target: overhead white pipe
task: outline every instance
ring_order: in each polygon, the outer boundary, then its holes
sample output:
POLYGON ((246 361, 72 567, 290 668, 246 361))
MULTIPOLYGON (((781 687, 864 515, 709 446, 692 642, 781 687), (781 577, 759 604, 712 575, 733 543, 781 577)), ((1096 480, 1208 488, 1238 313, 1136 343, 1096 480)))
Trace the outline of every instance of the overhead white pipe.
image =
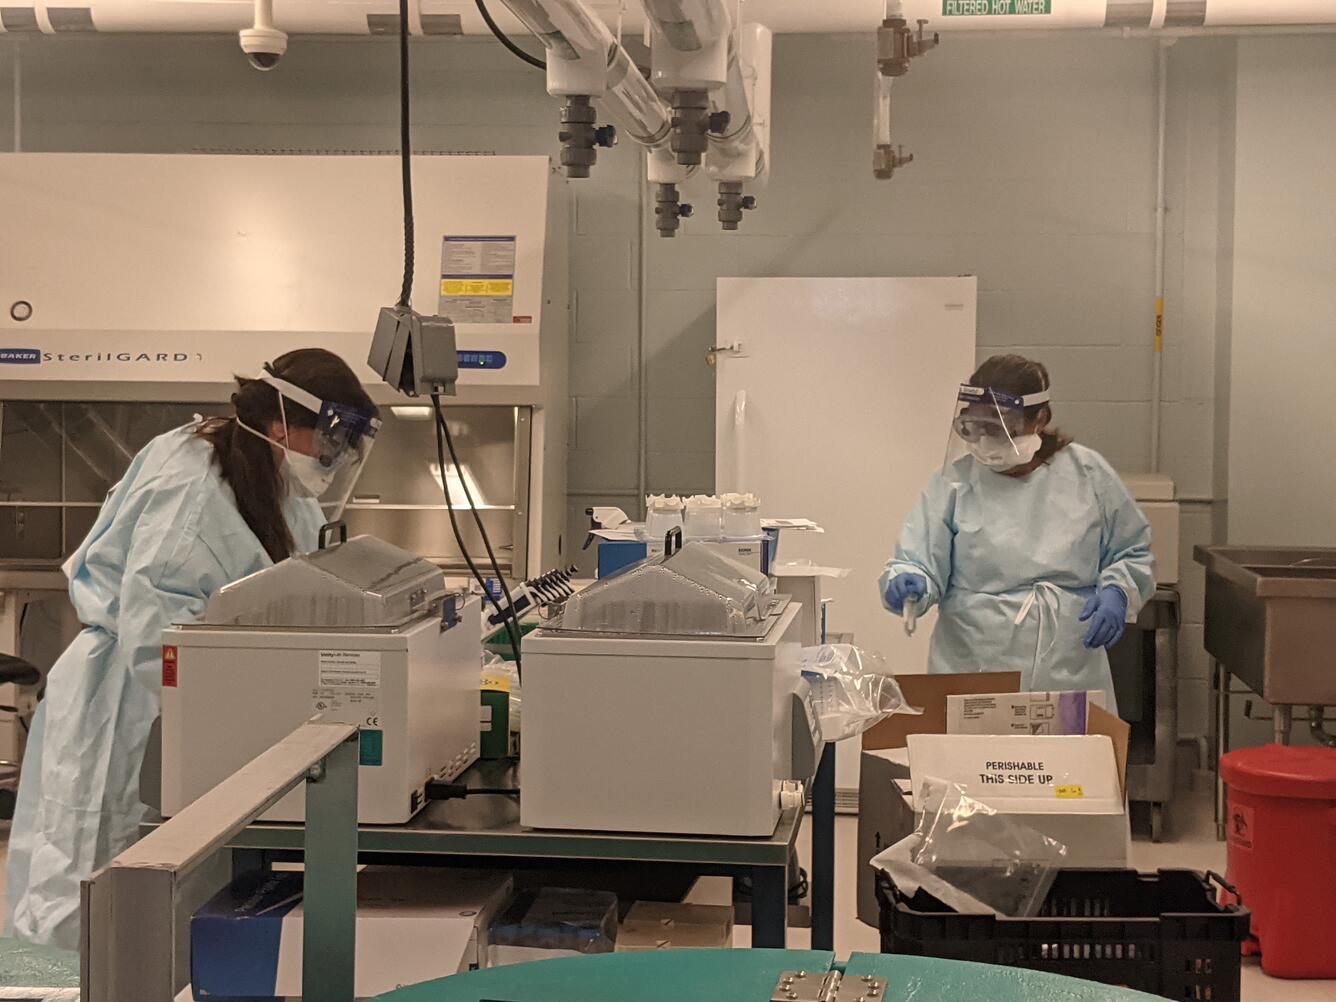
POLYGON ((656 89, 662 92, 681 90, 709 91, 724 85, 727 79, 730 38, 732 28, 731 17, 723 0, 641 0, 653 31, 651 46, 651 78, 656 89))
POLYGON ((648 146, 666 137, 670 124, 670 112, 605 24, 578 0, 501 0, 547 48, 547 89, 550 94, 560 96, 585 95, 604 100, 623 128, 638 142, 648 146))
MULTIPOLYGON (((1158 0, 1153 4, 1132 4, 1115 0, 1069 0, 1051 4, 1052 12, 997 16, 965 13, 991 7, 991 0, 900 0, 911 24, 919 18, 929 19, 932 30, 941 32, 1094 29, 1146 30, 1154 26, 1176 34, 1246 27, 1336 25, 1336 5, 1328 0, 1203 0, 1158 0)), ((8 23, 21 23, 15 12, 35 11, 33 30, 47 35, 76 30, 108 32, 185 33, 234 33, 249 26, 254 8, 249 0, 4 0, 8 23)), ((780 33, 868 32, 881 22, 885 0, 840 0, 836 2, 795 2, 791 0, 747 0, 746 18, 759 21, 780 33)), ((397 0, 279 0, 277 24, 290 34, 374 35, 388 33, 397 22, 397 0)), ((489 33, 472 0, 410 0, 410 29, 414 35, 489 33)), ((632 6, 622 22, 628 34, 643 31, 648 19, 632 6)), ((497 3, 493 14, 507 31, 520 31, 522 23, 497 3)), ((620 3, 604 0, 593 4, 600 19, 617 19, 620 3)), ((1011 0, 1008 9, 1023 10, 1025 0, 1011 0)))
POLYGON ((755 190, 768 176, 772 35, 768 28, 759 24, 746 24, 737 29, 730 39, 729 64, 725 86, 711 93, 711 119, 724 123, 710 133, 706 172, 718 185, 718 219, 724 230, 737 230, 745 211, 756 206, 755 196, 743 184, 755 190))
POLYGON ((610 146, 614 140, 608 130, 595 126, 595 112, 589 101, 599 99, 622 133, 650 148, 667 142, 673 125, 670 109, 654 90, 606 25, 578 0, 502 0, 547 49, 546 84, 549 94, 564 96, 561 162, 569 177, 587 177, 596 158, 596 146, 610 146))
POLYGON ((710 94, 712 112, 728 112, 729 123, 719 134, 711 134, 707 171, 713 179, 762 182, 767 172, 772 34, 767 26, 755 23, 740 26, 730 41, 727 74, 724 86, 710 94))

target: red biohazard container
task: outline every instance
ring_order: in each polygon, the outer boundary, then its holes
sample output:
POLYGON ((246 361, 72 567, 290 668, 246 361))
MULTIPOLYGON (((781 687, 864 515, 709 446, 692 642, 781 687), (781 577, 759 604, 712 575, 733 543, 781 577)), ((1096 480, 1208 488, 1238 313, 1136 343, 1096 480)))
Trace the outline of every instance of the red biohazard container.
POLYGON ((1336 835, 1336 749, 1269 746, 1233 751, 1222 757, 1221 770, 1228 787, 1228 875, 1252 913, 1252 932, 1259 940, 1262 966, 1271 977, 1313 979, 1336 978, 1336 835))

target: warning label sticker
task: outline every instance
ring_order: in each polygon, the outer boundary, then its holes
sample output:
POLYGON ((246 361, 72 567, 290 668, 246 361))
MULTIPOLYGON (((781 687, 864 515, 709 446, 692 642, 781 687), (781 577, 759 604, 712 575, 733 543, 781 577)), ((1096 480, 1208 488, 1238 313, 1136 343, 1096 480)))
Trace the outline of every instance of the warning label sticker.
POLYGON ((1231 806, 1228 823, 1228 843, 1232 846, 1242 850, 1249 851, 1253 850, 1254 828, 1254 809, 1249 806, 1231 806))
POLYGON ((513 323, 517 240, 514 235, 448 235, 443 237, 439 307, 439 312, 457 323, 513 323))
POLYGON ((382 656, 380 651, 320 650, 318 654, 319 662, 318 681, 320 688, 378 688, 380 683, 382 656))

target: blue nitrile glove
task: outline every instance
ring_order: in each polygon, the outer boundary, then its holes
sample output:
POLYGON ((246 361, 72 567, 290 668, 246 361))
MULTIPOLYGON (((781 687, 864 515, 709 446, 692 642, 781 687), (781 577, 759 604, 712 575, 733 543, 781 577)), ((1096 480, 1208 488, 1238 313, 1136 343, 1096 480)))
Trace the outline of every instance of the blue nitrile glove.
POLYGON ((1093 620, 1084 641, 1086 649, 1108 648, 1117 643, 1124 633, 1128 606, 1127 596, 1120 587, 1109 585, 1098 590, 1087 603, 1079 618, 1082 622, 1093 620))
POLYGON ((898 615, 903 613, 905 602, 911 599, 915 600, 922 599, 927 593, 927 580, 921 575, 907 572, 896 575, 887 585, 885 599, 887 607, 893 612, 898 615))

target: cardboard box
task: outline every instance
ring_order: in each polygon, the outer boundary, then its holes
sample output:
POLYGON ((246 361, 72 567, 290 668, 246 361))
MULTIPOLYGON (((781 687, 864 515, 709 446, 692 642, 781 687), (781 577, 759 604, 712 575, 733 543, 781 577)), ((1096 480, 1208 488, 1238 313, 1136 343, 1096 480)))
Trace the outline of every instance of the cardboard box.
POLYGON ((1020 691, 1020 672, 982 672, 968 674, 900 675, 896 679, 909 705, 922 709, 921 716, 893 715, 864 733, 862 744, 864 750, 903 748, 909 735, 923 733, 946 733, 947 696, 956 694, 1016 693, 1020 691))
POLYGON ((875 927, 878 923, 878 908, 874 888, 874 874, 869 862, 872 858, 911 833, 915 828, 906 749, 865 751, 861 755, 859 785, 860 804, 857 835, 857 918, 875 927))
POLYGON ((947 696, 947 713, 946 732, 952 734, 1083 735, 1087 733, 1087 705, 1104 706, 1105 696, 1102 690, 1093 691, 1008 693, 1002 694, 955 694, 947 696))
POLYGON ((875 897, 875 876, 869 859, 914 830, 914 817, 907 786, 896 785, 909 778, 906 742, 909 734, 946 732, 948 696, 957 694, 1010 693, 1019 692, 1020 672, 996 672, 992 673, 899 675, 897 680, 908 704, 923 710, 920 716, 894 715, 863 733, 860 769, 856 894, 858 919, 876 927, 878 923, 878 909, 875 897))
MULTIPOLYGON (((917 735, 908 738, 914 810, 921 810, 922 782, 931 777, 959 785, 966 794, 1068 846, 1066 867, 1126 867, 1129 845, 1129 832, 1124 795, 1125 741, 1121 757, 1108 734, 1057 736, 1031 735, 917 735)), ((1092 706, 1092 715, 1104 712, 1092 706)))
POLYGON ((731 948, 733 943, 734 909, 726 906, 680 903, 636 902, 629 911, 619 930, 615 952, 644 952, 667 949, 712 949, 731 948))
MULTIPOLYGON (((358 873, 355 994, 361 999, 376 996, 399 987, 475 969, 486 964, 486 929, 512 896, 512 875, 503 872, 370 867, 358 873)), ((195 999, 266 1000, 300 996, 303 936, 302 873, 293 871, 247 874, 206 903, 191 919, 191 978, 195 999)))
MULTIPOLYGON (((857 913, 860 920, 876 926, 875 876, 869 861, 874 854, 879 831, 883 850, 899 840, 894 835, 911 833, 915 825, 911 786, 901 781, 911 777, 906 746, 913 735, 946 735, 949 699, 954 696, 1005 696, 1019 693, 1020 673, 1011 672, 946 675, 904 675, 896 677, 909 704, 923 709, 921 717, 896 715, 864 733, 860 775, 857 892, 857 913)), ((1110 738, 1117 776, 1125 778, 1129 725, 1087 701, 1086 733, 1110 738)), ((1124 801, 1120 800, 1118 814, 1123 838, 1116 854, 1100 855, 1101 847, 1073 847, 1067 866, 1124 866, 1131 843, 1124 801)), ((978 798, 991 804, 987 793, 978 798)))

